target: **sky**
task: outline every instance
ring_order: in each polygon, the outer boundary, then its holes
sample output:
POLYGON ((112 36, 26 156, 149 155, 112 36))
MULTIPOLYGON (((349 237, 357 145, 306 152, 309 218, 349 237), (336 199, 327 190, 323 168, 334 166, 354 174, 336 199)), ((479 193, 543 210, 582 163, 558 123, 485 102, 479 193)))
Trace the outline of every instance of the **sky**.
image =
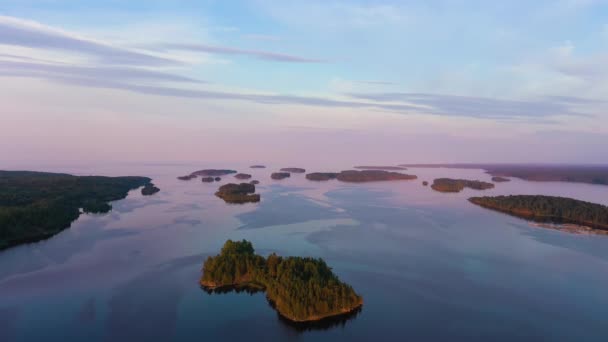
POLYGON ((301 1, 109 0, 101 1, 53 0, 0 0, 0 167, 40 163, 252 161, 384 163, 497 162, 608 163, 608 0, 541 0, 483 1, 479 0, 371 1, 309 0, 301 1))

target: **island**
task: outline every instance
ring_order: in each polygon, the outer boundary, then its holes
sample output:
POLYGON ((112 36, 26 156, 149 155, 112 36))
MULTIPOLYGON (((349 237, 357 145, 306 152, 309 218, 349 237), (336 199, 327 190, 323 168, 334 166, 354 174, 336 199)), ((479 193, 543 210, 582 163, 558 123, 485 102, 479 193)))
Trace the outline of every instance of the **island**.
POLYGON ((288 167, 286 168, 281 168, 280 171, 292 173, 305 173, 306 171, 306 170, 302 168, 292 167, 288 167))
POLYGON ((215 176, 214 181, 218 182, 221 181, 221 177, 216 177, 215 176))
POLYGON ((569 198, 561 197, 538 195, 509 195, 511 196, 477 197, 468 198, 470 202, 485 208, 497 211, 521 218, 538 222, 562 224, 571 224, 564 227, 545 225, 540 225, 541 227, 557 229, 564 228, 565 231, 576 232, 588 231, 588 227, 601 233, 608 233, 608 207, 603 205, 583 201, 569 198), (573 229, 573 225, 577 225, 581 229, 573 229))
POLYGON ((428 184, 428 181, 423 181, 422 184, 424 186, 428 186, 429 182, 428 184))
POLYGON ((507 178, 499 176, 494 176, 493 178, 492 176, 492 181, 498 183, 503 182, 507 182, 512 181, 508 178, 507 178))
POLYGON ((250 181, 250 184, 256 185, 260 183, 258 180, 254 180, 250 181))
POLYGON ((512 177, 532 181, 547 181, 584 183, 600 185, 608 185, 608 165, 604 164, 593 165, 549 164, 475 164, 462 163, 458 164, 403 164, 399 166, 408 167, 441 168, 481 169, 493 176, 512 177))
POLYGON ((313 322, 349 314, 360 309, 363 304, 363 298, 355 292, 351 286, 340 281, 323 259, 319 259, 307 257, 281 257, 274 253, 270 254, 267 258, 256 254, 252 244, 247 240, 237 241, 227 240, 219 254, 213 257, 208 257, 203 266, 203 274, 200 280, 200 285, 206 290, 210 292, 236 288, 248 288, 265 291, 268 300, 282 317, 294 322, 313 322))
POLYGON ((267 167, 263 165, 253 165, 251 166, 250 167, 250 168, 255 169, 263 169, 267 167))
POLYGON ((239 173, 234 176, 237 179, 243 180, 252 178, 252 176, 251 174, 239 173))
POLYGON ((278 180, 280 180, 291 177, 289 172, 276 172, 271 174, 271 179, 278 180))
POLYGON ((356 166, 353 168, 357 169, 370 170, 383 170, 396 171, 400 171, 407 170, 407 168, 399 166, 356 166))
POLYGON ((137 189, 150 183, 152 179, 145 177, 114 177, 92 176, 75 176, 67 174, 26 171, 0 171, 0 250, 20 244, 39 241, 49 238, 67 228, 83 213, 107 213, 113 208, 109 202, 125 198, 130 190, 137 189))
POLYGON ((337 178, 338 173, 326 172, 316 172, 312 173, 306 174, 306 179, 313 181, 326 181, 337 178))
POLYGON ((364 170, 360 171, 354 170, 347 170, 339 173, 336 178, 340 181, 345 182, 363 182, 382 181, 405 180, 412 180, 417 179, 417 176, 395 172, 380 170, 364 170))
POLYGON ((222 199, 227 203, 236 204, 240 204, 252 202, 260 202, 260 194, 255 194, 255 185, 248 183, 239 183, 241 184, 227 183, 229 184, 222 185, 215 194, 218 197, 222 199))
POLYGON ((201 181, 205 183, 211 183, 215 181, 214 177, 203 177, 202 176, 201 181))
POLYGON ((191 175, 198 176, 213 176, 213 177, 226 175, 236 173, 238 172, 236 170, 222 169, 204 169, 206 170, 201 170, 191 173, 191 175))
POLYGON ((197 177, 196 175, 191 175, 193 174, 189 175, 181 176, 177 177, 177 179, 186 181, 189 180, 193 179, 197 177))
POLYGON ((142 195, 147 196, 153 195, 154 194, 160 191, 161 190, 152 183, 149 183, 145 185, 141 190, 142 195))
POLYGON ((469 188, 477 190, 484 190, 494 188, 495 186, 494 184, 477 180, 455 179, 447 178, 439 178, 434 180, 433 184, 431 186, 432 189, 441 192, 452 192, 457 193, 461 191, 465 188, 469 188))

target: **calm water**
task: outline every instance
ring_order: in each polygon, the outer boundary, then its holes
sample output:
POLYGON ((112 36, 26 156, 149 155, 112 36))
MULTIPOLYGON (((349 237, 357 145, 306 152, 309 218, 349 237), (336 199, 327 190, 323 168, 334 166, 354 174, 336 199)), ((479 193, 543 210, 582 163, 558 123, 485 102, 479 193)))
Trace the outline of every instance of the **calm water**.
POLYGON ((368 341, 472 340, 487 341, 604 341, 608 340, 608 237, 575 235, 533 227, 522 220, 470 205, 465 198, 479 194, 546 194, 567 196, 608 205, 608 187, 558 183, 537 183, 514 180, 483 192, 466 190, 458 194, 441 194, 421 185, 421 181, 443 176, 490 180, 481 170, 412 169, 407 172, 419 175, 419 181, 383 182, 352 185, 333 181, 319 183, 306 181, 303 174, 281 181, 270 181, 269 173, 277 168, 254 170, 239 168, 260 180, 261 204, 227 205, 212 195, 218 185, 179 181, 174 177, 205 167, 236 167, 231 165, 134 165, 88 169, 69 167, 54 169, 78 174, 149 175, 162 190, 152 197, 143 197, 135 190, 125 199, 113 203, 114 211, 105 215, 83 215, 69 229, 46 241, 0 252, 0 341, 137 341, 141 340, 212 341, 225 340, 368 341), (227 238, 252 240, 258 253, 324 257, 339 276, 364 296, 365 306, 355 318, 334 326, 302 331, 283 323, 261 294, 234 293, 209 295, 197 286, 202 263, 207 255, 216 254, 227 238))

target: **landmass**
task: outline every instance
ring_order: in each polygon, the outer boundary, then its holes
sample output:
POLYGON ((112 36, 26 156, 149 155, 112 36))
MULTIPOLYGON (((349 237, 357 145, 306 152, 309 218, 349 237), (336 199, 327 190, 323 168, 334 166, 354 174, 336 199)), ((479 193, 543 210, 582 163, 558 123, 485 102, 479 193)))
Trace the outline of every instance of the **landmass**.
POLYGON ((271 178, 275 180, 280 180, 291 177, 289 172, 276 172, 271 174, 271 178))
POLYGON ((213 176, 213 177, 226 175, 236 173, 238 172, 236 170, 222 169, 204 169, 206 170, 201 170, 191 173, 191 175, 198 176, 213 176))
POLYGON ((250 168, 257 169, 262 169, 267 167, 263 165, 253 165, 251 166, 250 167, 250 168))
POLYGON ((20 244, 39 241, 49 238, 67 228, 80 216, 81 212, 90 213, 107 213, 113 208, 109 202, 125 198, 129 191, 150 184, 151 179, 146 177, 113 177, 91 176, 75 176, 66 174, 26 171, 0 171, 0 250, 20 244))
POLYGON ((493 178, 492 176, 492 181, 495 182, 507 182, 512 181, 508 178, 507 178, 499 176, 494 176, 493 178))
POLYGON ((145 185, 141 190, 142 195, 147 196, 153 195, 154 194, 160 191, 161 190, 152 183, 149 183, 145 185))
POLYGON ((571 224, 608 232, 608 207, 603 205, 583 201, 569 198, 561 197, 538 195, 509 195, 511 196, 477 197, 468 198, 470 202, 485 208, 490 209, 518 217, 544 223, 571 224))
POLYGON ((252 178, 252 175, 243 173, 239 173, 234 176, 237 179, 243 180, 252 178))
POLYGON ((492 183, 475 180, 458 179, 444 178, 439 178, 434 180, 433 184, 431 186, 432 189, 441 192, 460 192, 465 188, 469 188, 477 190, 484 190, 493 188, 496 186, 492 183))
POLYGON ((608 165, 578 165, 556 164, 472 164, 462 163, 460 164, 403 164, 399 166, 408 167, 418 167, 435 168, 439 167, 448 168, 479 169, 485 170, 489 174, 493 176, 513 177, 531 181, 546 181, 567 182, 584 183, 602 185, 608 185, 608 165))
POLYGON ((338 178, 337 177, 338 173, 326 172, 316 172, 312 173, 306 174, 306 179, 313 181, 325 181, 338 178))
POLYGON ((255 185, 248 183, 244 183, 238 184, 230 183, 221 186, 215 194, 218 197, 223 199, 226 203, 239 204, 253 202, 260 202, 260 194, 255 194, 255 185))
POLYGON ((305 169, 301 168, 292 167, 288 167, 286 168, 281 168, 280 171, 292 173, 305 173, 306 171, 305 169))
POLYGON ((258 180, 254 180, 250 181, 250 184, 256 185, 260 183, 258 180))
POLYGON ((221 181, 221 177, 216 177, 215 176, 214 181, 218 182, 221 181))
POLYGON ((201 181, 207 183, 211 183, 215 181, 214 177, 203 177, 202 176, 201 181))
POLYGON ((353 168, 357 169, 370 170, 389 170, 396 171, 403 170, 407 170, 407 168, 399 166, 356 166, 353 168))
POLYGON ((423 181, 422 184, 424 186, 428 186, 429 182, 428 184, 428 181, 423 181))
POLYGON ((180 180, 185 180, 185 181, 193 179, 197 177, 196 175, 187 175, 183 176, 180 176, 176 178, 180 180))
POLYGON ((348 314, 360 309, 363 304, 363 298, 355 292, 351 286, 340 281, 323 259, 296 257, 282 257, 273 253, 266 258, 256 254, 251 243, 245 240, 239 242, 228 240, 224 245, 219 255, 212 257, 208 257, 203 266, 203 274, 200 280, 201 286, 208 291, 220 291, 227 288, 251 288, 255 290, 264 290, 268 299, 282 317, 294 322, 312 322, 348 314))

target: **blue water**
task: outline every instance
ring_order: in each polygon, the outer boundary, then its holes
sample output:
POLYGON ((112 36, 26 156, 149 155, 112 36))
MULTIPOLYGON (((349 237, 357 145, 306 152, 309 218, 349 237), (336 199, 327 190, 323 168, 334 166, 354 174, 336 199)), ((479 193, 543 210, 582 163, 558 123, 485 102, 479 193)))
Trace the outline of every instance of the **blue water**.
POLYGON ((208 165, 149 165, 99 169, 60 168, 56 170, 75 173, 134 174, 151 176, 162 192, 147 198, 134 191, 125 199, 113 203, 113 211, 105 215, 82 215, 69 229, 48 240, 0 252, 0 341, 193 341, 286 340, 309 341, 415 341, 426 340, 449 341, 604 341, 608 340, 608 237, 570 234, 536 227, 519 219, 470 205, 465 198, 481 194, 537 194, 563 195, 608 205, 608 187, 565 183, 537 183, 515 180, 487 191, 466 190, 458 194, 441 194, 421 185, 421 181, 444 176, 490 180, 481 170, 410 169, 420 180, 350 184, 333 181, 318 183, 305 180, 303 175, 294 175, 289 179, 273 182, 268 175, 276 168, 254 170, 240 168, 260 180, 261 203, 229 206, 212 195, 219 184, 202 184, 200 180, 178 181, 175 177, 208 165), (207 294, 197 286, 202 264, 206 256, 216 254, 226 239, 251 239, 258 253, 324 257, 335 273, 364 297, 364 309, 353 318, 335 325, 301 330, 282 322, 261 293, 207 294))

